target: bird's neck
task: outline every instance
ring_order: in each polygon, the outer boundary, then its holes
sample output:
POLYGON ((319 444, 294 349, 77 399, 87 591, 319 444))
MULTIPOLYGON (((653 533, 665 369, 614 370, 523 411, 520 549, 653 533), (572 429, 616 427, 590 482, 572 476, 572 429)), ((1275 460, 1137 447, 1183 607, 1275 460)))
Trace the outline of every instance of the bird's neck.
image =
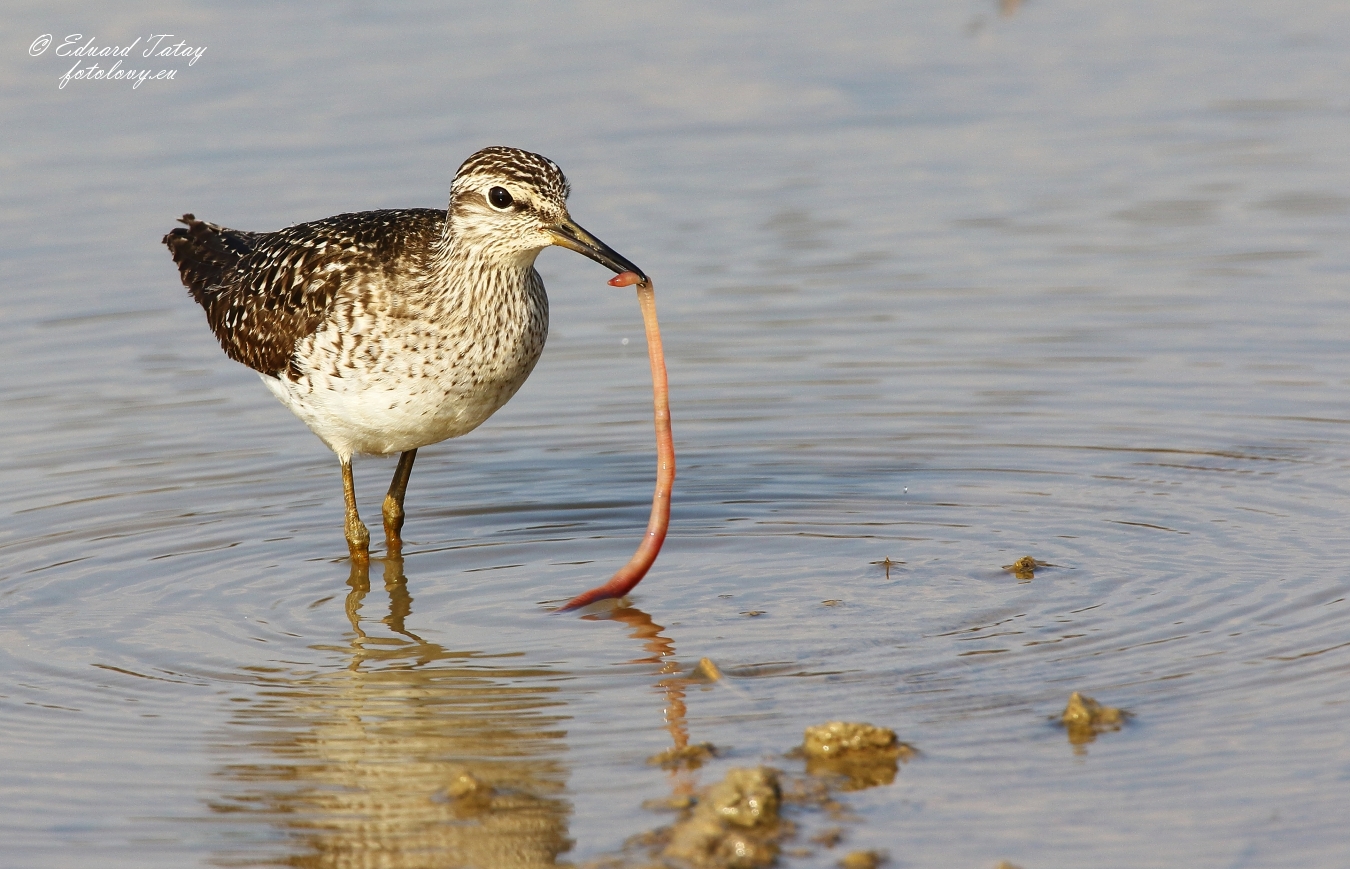
POLYGON ((451 221, 447 221, 444 233, 432 248, 427 270, 429 290, 446 300, 474 305, 483 303, 485 294, 493 297, 530 293, 534 263, 539 253, 539 249, 522 251, 508 249, 488 237, 477 237, 471 233, 459 232, 451 221))

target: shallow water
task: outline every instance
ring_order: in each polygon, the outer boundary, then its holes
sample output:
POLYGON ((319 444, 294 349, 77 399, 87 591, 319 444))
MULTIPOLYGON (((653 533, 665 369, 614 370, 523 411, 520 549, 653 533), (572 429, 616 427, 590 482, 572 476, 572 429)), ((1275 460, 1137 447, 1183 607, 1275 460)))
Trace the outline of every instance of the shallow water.
MULTIPOLYGON (((1336 866, 1347 852, 1350 491, 1346 281, 1350 268, 1350 9, 1337 2, 1029 3, 1007 15, 974 1, 903 6, 782 4, 615 9, 597 4, 501 5, 492 11, 124 7, 122 12, 15 6, 0 91, 6 122, 0 309, 0 471, 7 496, 0 540, 0 866, 542 866, 614 856, 627 838, 671 821, 640 804, 714 782, 727 768, 769 762, 791 772, 804 727, 838 717, 888 726, 921 751, 892 784, 848 793, 843 845, 784 856, 784 866, 832 866, 846 849, 886 848, 894 866, 1336 866), (553 306, 553 335, 539 368, 514 401, 470 437, 422 451, 409 492, 406 558, 354 572, 345 559, 337 462, 245 369, 222 358, 158 240, 181 212, 252 230, 363 208, 442 204, 457 161, 492 142, 545 152, 569 173, 574 217, 654 276, 667 349, 679 470, 667 550, 624 610, 552 617, 548 607, 604 579, 629 556, 644 528, 654 471, 647 372, 638 306, 594 264, 559 250, 539 258, 553 306), (57 82, 70 63, 20 48, 42 33, 95 35, 106 46, 165 31, 208 50, 169 83, 57 82), (1075 689, 1135 713, 1124 729, 1075 747, 1051 721, 1075 689), (665 772, 644 760, 686 738, 725 749, 701 771, 665 772), (465 771, 495 788, 489 802, 466 807, 443 793, 465 771), (1000 568, 1027 553, 1054 565, 1023 581, 1000 568), (711 684, 677 679, 707 656, 727 675, 711 684)), ((375 516, 393 461, 365 459, 356 474, 366 520, 375 516)), ((802 810, 800 846, 831 819, 802 810)))

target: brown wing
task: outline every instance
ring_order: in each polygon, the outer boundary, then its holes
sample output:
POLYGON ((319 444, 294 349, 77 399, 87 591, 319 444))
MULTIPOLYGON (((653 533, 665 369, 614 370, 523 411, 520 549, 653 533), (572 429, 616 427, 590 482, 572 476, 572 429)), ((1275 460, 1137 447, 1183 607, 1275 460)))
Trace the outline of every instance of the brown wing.
POLYGON ((176 228, 164 237, 186 287, 206 313, 209 325, 228 357, 273 377, 287 367, 298 341, 318 330, 342 289, 360 276, 382 271, 395 279, 418 275, 443 227, 446 213, 433 209, 404 209, 345 214, 268 233, 241 232, 198 220, 190 213, 180 218, 187 228, 176 228))

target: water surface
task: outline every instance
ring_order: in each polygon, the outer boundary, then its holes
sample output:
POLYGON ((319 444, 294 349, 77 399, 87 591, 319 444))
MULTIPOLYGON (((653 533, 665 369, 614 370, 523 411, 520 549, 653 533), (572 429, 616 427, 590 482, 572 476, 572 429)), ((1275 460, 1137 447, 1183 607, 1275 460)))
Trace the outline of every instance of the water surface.
MULTIPOLYGON (((405 4, 392 10, 15 6, 0 91, 6 122, 0 309, 0 466, 7 498, 0 538, 0 819, 4 866, 544 866, 612 857, 629 837, 671 821, 641 804, 710 784, 731 767, 770 763, 792 772, 803 727, 839 717, 889 726, 921 751, 892 784, 849 793, 844 844, 783 857, 786 866, 832 866, 846 849, 887 848, 895 866, 1330 867, 1346 854, 1350 437, 1346 371, 1350 211, 1350 10, 1337 2, 1029 3, 1009 13, 974 1, 941 4, 497 5, 490 12, 405 4), (637 304, 592 263, 561 250, 541 255, 554 327, 541 365, 514 401, 471 436, 422 451, 409 493, 405 556, 356 571, 345 559, 337 462, 246 370, 222 357, 158 241, 179 213, 253 230, 364 208, 443 205, 455 166, 477 147, 503 142, 548 154, 570 175, 573 216, 655 277, 667 349, 679 469, 667 551, 623 610, 552 617, 549 607, 602 580, 627 558, 644 528, 654 471, 646 364, 637 304), (110 46, 162 31, 208 50, 170 82, 57 82, 70 64, 23 48, 42 33, 95 35, 110 46), (1126 728, 1076 747, 1051 722, 1075 689, 1135 713, 1126 728), (725 748, 701 771, 665 772, 645 758, 686 739, 725 748), (494 788, 488 802, 466 808, 443 794, 465 772, 494 788), (728 675, 715 685, 677 679, 705 656, 728 675), (1027 554, 1056 565, 1022 581, 1000 568, 1027 554)), ((356 469, 365 517, 374 518, 393 461, 366 458, 356 469)), ((802 809, 800 844, 831 819, 802 809)))

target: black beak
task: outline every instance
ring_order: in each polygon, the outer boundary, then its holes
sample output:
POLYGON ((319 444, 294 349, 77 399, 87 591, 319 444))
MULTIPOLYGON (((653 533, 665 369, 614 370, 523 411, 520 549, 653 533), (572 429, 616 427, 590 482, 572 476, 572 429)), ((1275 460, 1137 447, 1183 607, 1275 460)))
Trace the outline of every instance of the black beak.
POLYGON ((625 272, 637 273, 643 283, 647 282, 647 276, 635 265, 574 222, 569 217, 547 230, 553 238, 553 243, 577 252, 605 266, 618 274, 625 272))

